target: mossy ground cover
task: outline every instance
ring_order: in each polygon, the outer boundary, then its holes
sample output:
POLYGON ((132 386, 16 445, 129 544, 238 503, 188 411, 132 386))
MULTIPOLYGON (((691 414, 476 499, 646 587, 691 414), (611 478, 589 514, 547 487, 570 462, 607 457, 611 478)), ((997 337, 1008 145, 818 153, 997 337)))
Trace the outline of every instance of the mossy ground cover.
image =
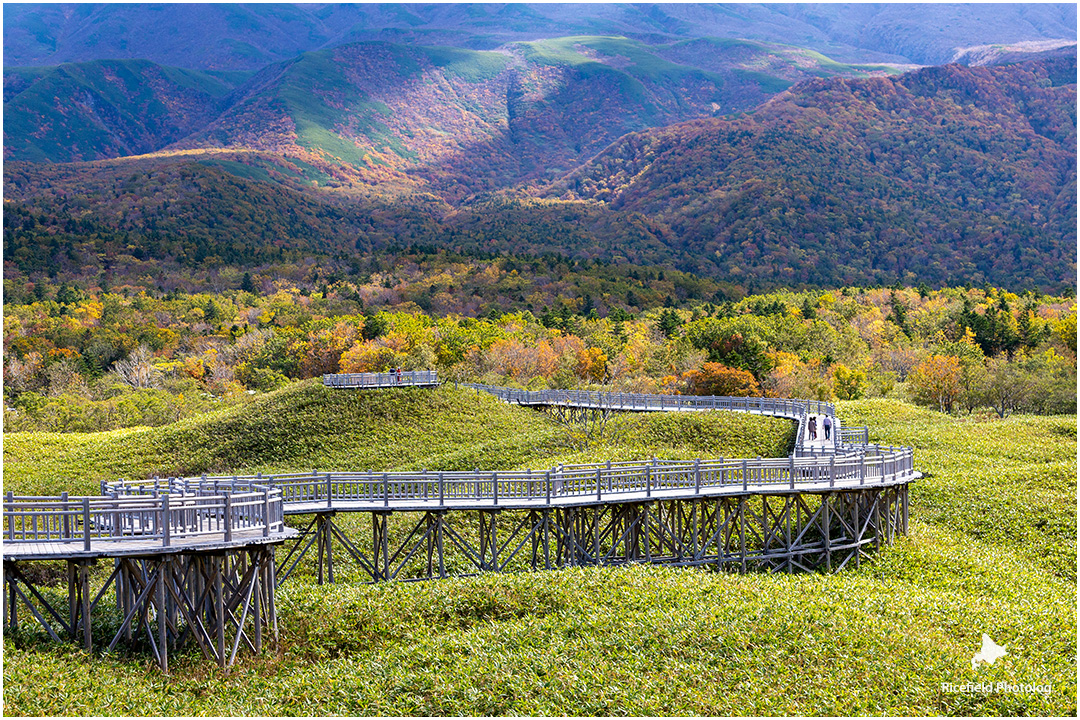
MULTIPOLYGON (((191 652, 171 662, 172 675, 164 679, 145 655, 90 656, 70 646, 56 646, 30 634, 4 640, 4 711, 6 715, 91 714, 467 714, 703 715, 724 714, 1011 714, 1071 715, 1076 713, 1075 417, 956 420, 893 402, 843 403, 842 418, 870 425, 873 439, 917 446, 918 466, 929 473, 913 490, 911 533, 857 569, 833 575, 763 576, 651 567, 576 569, 406 584, 316 586, 292 581, 280 590, 281 653, 243 660, 226 676, 191 652), (970 682, 1038 685, 1047 692, 950 692, 941 686, 970 682), (1009 651, 997 664, 971 668, 984 631, 1009 651)), ((513 422, 506 438, 522 433, 531 438, 497 459, 511 466, 542 466, 565 452, 555 428, 538 413, 493 404, 446 389, 426 396, 426 403, 477 404, 479 416, 506 412, 513 422)), ((264 412, 266 426, 318 427, 317 418, 303 419, 301 397, 317 402, 320 390, 308 386, 267 398, 266 403, 288 403, 300 415, 287 418, 264 412)), ((678 453, 724 433, 683 432, 673 444, 656 428, 641 450, 678 453)), ((68 468, 97 443, 134 446, 156 429, 80 438, 84 450, 66 449, 68 468)), ((305 443, 280 463, 336 458, 354 442, 305 443)), ((205 458, 251 456, 250 467, 274 464, 259 447, 209 451, 205 458)), ((401 466, 446 456, 437 437, 415 450, 401 466)), ((221 430, 257 418, 238 409, 204 420, 221 430)), ((36 481, 34 468, 5 468, 5 486, 36 481)), ((649 422, 708 425, 708 419, 665 416, 649 422)), ((13 450, 10 435, 4 453, 29 465, 25 444, 13 450)), ((173 440, 194 429, 171 428, 173 440)), ((388 409, 387 426, 399 427, 388 409)))

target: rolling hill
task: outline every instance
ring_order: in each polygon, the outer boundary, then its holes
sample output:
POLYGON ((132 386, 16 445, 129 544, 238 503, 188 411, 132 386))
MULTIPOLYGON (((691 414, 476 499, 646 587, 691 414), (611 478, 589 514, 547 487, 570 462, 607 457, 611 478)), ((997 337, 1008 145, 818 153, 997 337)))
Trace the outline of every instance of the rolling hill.
MULTIPOLYGON (((447 385, 437 389, 398 389, 387 391, 341 391, 324 388, 318 379, 293 384, 243 405, 199 416, 168 426, 83 434, 14 433, 6 436, 4 480, 26 493, 90 492, 108 478, 211 474, 218 472, 294 472, 297 467, 394 470, 425 468, 451 470, 526 468, 550 468, 552 464, 580 462, 582 450, 575 450, 558 424, 541 412, 502 403, 489 395, 447 385), (79 486, 71 486, 72 477, 79 477, 79 486)), ((626 436, 617 444, 601 443, 590 452, 608 457, 693 458, 704 452, 717 456, 785 457, 794 441, 794 423, 782 419, 730 413, 670 415, 659 413, 642 416, 632 437, 626 436)))
POLYGON ((138 61, 92 61, 47 69, 9 70, 5 80, 5 112, 15 120, 4 127, 6 159, 60 162, 90 160, 181 149, 223 148, 288 155, 315 167, 341 185, 367 189, 434 192, 451 200, 541 178, 551 179, 579 165, 625 133, 753 107, 803 78, 834 75, 857 76, 894 71, 889 67, 847 65, 799 48, 748 42, 678 43, 654 46, 621 37, 578 36, 506 44, 494 52, 376 42, 356 43, 308 53, 264 68, 254 75, 189 71, 138 61))

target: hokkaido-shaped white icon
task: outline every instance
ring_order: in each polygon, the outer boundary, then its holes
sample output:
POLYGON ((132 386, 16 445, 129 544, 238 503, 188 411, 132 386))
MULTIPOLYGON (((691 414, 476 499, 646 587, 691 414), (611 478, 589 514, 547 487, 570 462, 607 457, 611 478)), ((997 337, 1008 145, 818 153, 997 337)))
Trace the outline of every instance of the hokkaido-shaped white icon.
POLYGON ((982 633, 982 646, 980 652, 972 658, 972 666, 974 671, 979 662, 984 662, 991 666, 997 659, 1007 654, 1005 647, 995 643, 987 634, 982 633))

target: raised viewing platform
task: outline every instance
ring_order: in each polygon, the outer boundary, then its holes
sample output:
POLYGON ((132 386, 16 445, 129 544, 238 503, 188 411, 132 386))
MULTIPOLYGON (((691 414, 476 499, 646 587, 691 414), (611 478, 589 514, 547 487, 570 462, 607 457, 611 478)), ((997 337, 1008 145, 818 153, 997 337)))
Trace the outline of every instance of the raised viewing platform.
POLYGON ((404 372, 331 374, 324 375, 322 379, 324 386, 332 388, 347 389, 367 389, 401 387, 411 386, 430 387, 439 385, 436 371, 402 371, 404 372))

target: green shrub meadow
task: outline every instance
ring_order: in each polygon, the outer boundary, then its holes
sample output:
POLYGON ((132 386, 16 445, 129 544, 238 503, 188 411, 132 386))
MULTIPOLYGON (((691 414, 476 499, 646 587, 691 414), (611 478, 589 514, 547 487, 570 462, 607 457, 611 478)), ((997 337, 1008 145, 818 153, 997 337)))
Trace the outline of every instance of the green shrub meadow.
MULTIPOLYGON (((170 676, 161 675, 147 652, 86 653, 71 644, 55 644, 28 626, 4 639, 4 715, 1076 715, 1076 416, 951 416, 892 400, 856 400, 838 406, 845 425, 867 424, 874 442, 915 446, 917 467, 927 475, 912 486, 910 534, 838 574, 766 575, 646 566, 587 568, 501 574, 412 583, 361 584, 343 566, 342 583, 319 586, 300 573, 278 589, 281 647, 260 657, 241 654, 236 666, 224 674, 191 649, 170 660, 170 676), (993 665, 972 666, 984 632, 1008 651, 993 665)), ((92 491, 100 480, 112 476, 322 468, 545 468, 557 463, 608 458, 785 455, 792 440, 791 422, 723 413, 627 416, 628 426, 582 451, 568 444, 560 427, 538 411, 498 404, 492 397, 450 388, 363 393, 333 392, 307 382, 167 427, 88 434, 6 434, 4 489, 22 492, 92 491)))

